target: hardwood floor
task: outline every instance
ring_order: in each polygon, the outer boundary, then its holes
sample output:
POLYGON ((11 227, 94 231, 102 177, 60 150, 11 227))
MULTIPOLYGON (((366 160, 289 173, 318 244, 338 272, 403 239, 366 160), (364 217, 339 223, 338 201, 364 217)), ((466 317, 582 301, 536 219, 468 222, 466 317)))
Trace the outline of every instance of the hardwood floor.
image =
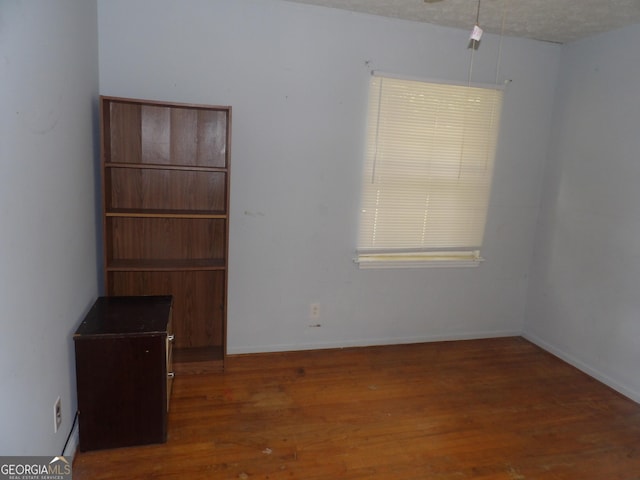
POLYGON ((166 444, 81 453, 76 456, 73 474, 74 480, 127 479, 352 479, 613 480, 640 480, 640 406, 523 339, 510 338, 334 350, 236 356, 229 358, 227 372, 176 377, 169 419, 169 438, 166 444))

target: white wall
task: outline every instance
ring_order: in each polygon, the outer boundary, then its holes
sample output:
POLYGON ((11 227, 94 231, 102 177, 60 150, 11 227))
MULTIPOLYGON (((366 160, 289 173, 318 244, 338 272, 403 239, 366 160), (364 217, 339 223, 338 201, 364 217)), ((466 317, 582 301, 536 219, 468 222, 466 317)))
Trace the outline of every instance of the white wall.
POLYGON ((98 87, 97 7, 95 1, 82 0, 34 1, 2 0, 0 4, 0 185, 0 302, 1 308, 0 363, 2 371, 0 402, 0 455, 59 455, 62 451, 76 411, 74 360, 72 334, 97 294, 97 286, 94 170, 95 148, 94 108, 98 87), (63 421, 60 431, 54 435, 53 406, 58 395, 62 399, 63 421))
MULTIPOLYGON (((466 48, 470 32, 273 0, 99 0, 100 91, 108 95, 233 106, 230 268, 228 339, 230 353, 389 343, 516 334, 522 331, 528 272, 561 47, 528 40, 504 38, 500 80, 513 79, 507 90, 495 180, 484 251, 486 262, 476 269, 359 271, 352 261, 355 247, 368 82, 370 69, 459 82, 467 82, 470 50, 466 48), (321 303, 321 321, 309 321, 309 303, 321 303), (321 323, 321 328, 309 328, 310 323, 321 323)), ((486 35, 474 61, 473 82, 495 82, 498 37, 486 35)))
POLYGON ((568 45, 563 48, 561 73, 556 99, 557 109, 534 259, 525 330, 528 337, 640 402, 640 186, 640 95, 638 89, 640 74, 640 26, 634 26, 568 45))

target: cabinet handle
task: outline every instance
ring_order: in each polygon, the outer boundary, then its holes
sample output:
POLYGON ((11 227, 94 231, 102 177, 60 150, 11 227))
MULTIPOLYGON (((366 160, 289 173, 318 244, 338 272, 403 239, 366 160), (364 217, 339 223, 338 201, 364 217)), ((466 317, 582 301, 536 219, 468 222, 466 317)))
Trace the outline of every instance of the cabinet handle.
POLYGON ((167 375, 168 378, 173 378, 175 377, 175 373, 173 372, 168 372, 167 375))
POLYGON ((175 335, 171 334, 170 336, 169 334, 167 338, 169 342, 173 342, 175 339, 175 335))

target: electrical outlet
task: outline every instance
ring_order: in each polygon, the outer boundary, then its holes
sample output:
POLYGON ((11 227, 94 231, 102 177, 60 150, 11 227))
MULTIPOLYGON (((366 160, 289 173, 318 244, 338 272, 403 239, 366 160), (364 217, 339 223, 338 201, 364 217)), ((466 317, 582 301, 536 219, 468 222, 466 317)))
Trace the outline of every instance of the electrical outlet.
POLYGON ((61 399, 62 398, 58 397, 54 404, 54 433, 57 432, 62 422, 61 400, 61 399))
POLYGON ((310 319, 315 320, 319 319, 320 317, 320 304, 318 303, 314 303, 310 304, 310 319))

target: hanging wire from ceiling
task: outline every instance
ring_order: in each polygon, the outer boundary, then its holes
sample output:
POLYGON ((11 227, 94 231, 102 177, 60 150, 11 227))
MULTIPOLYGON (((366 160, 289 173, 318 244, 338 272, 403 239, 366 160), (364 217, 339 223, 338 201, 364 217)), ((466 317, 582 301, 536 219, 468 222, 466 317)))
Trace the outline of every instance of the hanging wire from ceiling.
POLYGON ((476 20, 470 37, 470 41, 469 48, 471 48, 471 53, 468 76, 468 86, 471 87, 471 81, 473 69, 473 64, 476 50, 478 49, 480 40, 482 35, 482 31, 479 26, 480 9, 481 5, 481 0, 478 0, 476 14, 476 20))
MULTIPOLYGON (((471 47, 471 52, 468 77, 468 87, 471 88, 472 83, 473 65, 475 53, 478 48, 483 31, 480 27, 480 14, 481 0, 478 0, 476 12, 476 21, 470 37, 469 49, 471 47)), ((501 63, 502 49, 507 13, 509 4, 509 0, 503 0, 503 7, 501 27, 496 64, 495 83, 495 89, 501 88, 498 84, 501 63)), ((461 145, 460 160, 458 176, 461 176, 462 166, 462 161, 464 153, 465 144, 464 139, 461 145)), ((491 119, 490 122, 494 123, 496 114, 495 107, 495 101, 492 107, 491 119)), ((488 144, 485 161, 485 169, 488 162, 488 144)), ((463 129, 466 130, 466 119, 463 129)))
POLYGON ((504 35, 506 22, 507 14, 509 7, 509 0, 503 0, 503 10, 501 26, 501 30, 499 42, 498 52, 496 64, 496 69, 495 84, 497 88, 499 78, 500 66, 501 66, 502 48, 504 35))
MULTIPOLYGON (((478 0, 476 11, 476 17, 474 26, 470 38, 469 47, 471 50, 468 78, 468 85, 471 86, 471 83, 475 53, 478 49, 483 31, 480 27, 480 18, 481 0, 478 0)), ((499 74, 500 70, 502 53, 502 49, 505 29, 507 14, 509 7, 509 0, 503 0, 503 6, 501 23, 501 27, 496 65, 495 86, 498 87, 499 74)))

